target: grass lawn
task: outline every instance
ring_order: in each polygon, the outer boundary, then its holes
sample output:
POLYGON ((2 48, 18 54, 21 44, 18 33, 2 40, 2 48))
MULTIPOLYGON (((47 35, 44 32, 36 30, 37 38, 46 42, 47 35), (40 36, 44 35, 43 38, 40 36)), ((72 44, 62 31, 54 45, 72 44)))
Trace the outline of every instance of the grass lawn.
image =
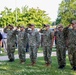
POLYGON ((62 70, 58 69, 57 60, 55 56, 53 56, 52 59, 52 66, 48 67, 47 67, 43 64, 45 63, 43 57, 39 57, 38 60, 37 64, 35 66, 31 66, 27 65, 30 64, 30 60, 28 59, 27 59, 25 64, 20 64, 18 59, 16 60, 14 61, 16 62, 10 62, 4 61, 0 62, 0 75, 76 75, 76 71, 72 71, 71 68, 70 64, 69 63, 68 58, 65 59, 67 59, 67 63, 65 68, 62 70))

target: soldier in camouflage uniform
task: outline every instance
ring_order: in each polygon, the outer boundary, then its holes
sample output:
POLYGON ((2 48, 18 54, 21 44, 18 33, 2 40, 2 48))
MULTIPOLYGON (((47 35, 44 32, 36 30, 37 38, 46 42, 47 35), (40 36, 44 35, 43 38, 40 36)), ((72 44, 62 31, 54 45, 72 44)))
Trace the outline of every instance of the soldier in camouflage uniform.
POLYGON ((26 45, 28 40, 27 33, 25 31, 24 26, 20 26, 20 32, 19 30, 17 34, 18 36, 18 52, 21 65, 22 63, 23 65, 26 59, 25 58, 25 54, 26 50, 25 52, 26 48, 26 45))
POLYGON ((56 47, 57 51, 56 49, 57 53, 57 58, 59 67, 57 68, 63 69, 65 66, 66 62, 65 58, 66 60, 66 48, 64 40, 63 28, 64 27, 60 24, 57 29, 59 30, 54 31, 54 32, 56 39, 56 47))
POLYGON ((73 70, 76 70, 76 20, 73 20, 71 25, 72 25, 72 28, 69 28, 70 27, 70 25, 69 26, 65 28, 64 32, 65 31, 65 34, 66 36, 65 36, 66 40, 69 40, 67 41, 67 45, 68 45, 68 56, 69 56, 69 60, 73 70), (66 34, 67 34, 67 35, 66 34))
POLYGON ((50 25, 45 25, 44 29, 45 27, 45 30, 41 29, 40 32, 43 33, 43 39, 42 43, 43 49, 44 58, 46 66, 49 66, 50 65, 52 61, 51 60, 51 54, 52 50, 53 42, 54 35, 50 28, 50 25))
POLYGON ((10 62, 13 62, 14 60, 14 54, 16 46, 15 43, 16 39, 16 35, 14 29, 13 31, 13 26, 12 25, 8 25, 5 29, 4 27, 4 32, 7 32, 7 54, 10 62))
POLYGON ((30 29, 28 33, 29 46, 29 50, 31 62, 32 64, 30 65, 35 65, 36 63, 37 55, 38 49, 40 42, 40 36, 38 31, 34 29, 36 28, 35 27, 34 24, 30 24, 30 29))

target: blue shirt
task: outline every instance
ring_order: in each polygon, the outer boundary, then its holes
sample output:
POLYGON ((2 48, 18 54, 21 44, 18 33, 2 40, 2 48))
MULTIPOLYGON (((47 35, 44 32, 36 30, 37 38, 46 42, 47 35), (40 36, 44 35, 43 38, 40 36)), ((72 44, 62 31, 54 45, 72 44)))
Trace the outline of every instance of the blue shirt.
POLYGON ((3 39, 7 39, 7 33, 2 33, 2 35, 3 39))

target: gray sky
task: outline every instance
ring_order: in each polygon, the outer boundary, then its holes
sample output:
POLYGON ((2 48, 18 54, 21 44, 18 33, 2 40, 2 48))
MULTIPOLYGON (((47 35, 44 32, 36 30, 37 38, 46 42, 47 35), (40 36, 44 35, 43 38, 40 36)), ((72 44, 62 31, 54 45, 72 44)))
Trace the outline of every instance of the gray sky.
POLYGON ((30 9, 32 7, 36 8, 39 7, 41 9, 46 11, 46 12, 50 17, 52 21, 55 21, 56 17, 57 19, 57 15, 59 4, 60 4, 62 0, 0 0, 0 11, 4 10, 4 8, 5 6, 9 8, 12 8, 13 10, 17 7, 22 8, 20 7, 27 5, 30 9))

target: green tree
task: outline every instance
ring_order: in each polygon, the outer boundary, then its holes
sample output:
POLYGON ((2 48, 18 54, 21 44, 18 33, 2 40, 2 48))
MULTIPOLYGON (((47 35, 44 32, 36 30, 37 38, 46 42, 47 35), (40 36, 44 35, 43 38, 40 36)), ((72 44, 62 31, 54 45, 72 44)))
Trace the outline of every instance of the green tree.
POLYGON ((11 10, 12 9, 8 9, 6 6, 3 12, 2 10, 0 14, 3 16, 0 18, 0 26, 4 27, 9 24, 14 24, 15 18, 14 20, 14 15, 11 10))
POLYGON ((76 19, 76 0, 64 0, 61 2, 58 12, 59 10, 58 15, 56 22, 56 23, 60 24, 59 23, 65 24, 63 25, 66 26, 71 23, 72 20, 75 19, 76 19), (58 18, 61 17, 60 19, 58 18))
POLYGON ((37 25, 35 26, 39 28, 43 26, 43 24, 51 24, 51 20, 49 16, 48 17, 48 13, 47 15, 45 11, 38 8, 34 9, 36 8, 28 8, 28 6, 23 6, 25 7, 22 7, 21 11, 20 8, 16 8, 13 12, 12 9, 10 9, 6 7, 5 8, 3 11, 2 10, 0 14, 3 16, 0 18, 1 23, 0 21, 0 26, 3 27, 4 27, 9 24, 12 24, 16 26, 19 25, 24 25, 25 27, 30 23, 37 25))

